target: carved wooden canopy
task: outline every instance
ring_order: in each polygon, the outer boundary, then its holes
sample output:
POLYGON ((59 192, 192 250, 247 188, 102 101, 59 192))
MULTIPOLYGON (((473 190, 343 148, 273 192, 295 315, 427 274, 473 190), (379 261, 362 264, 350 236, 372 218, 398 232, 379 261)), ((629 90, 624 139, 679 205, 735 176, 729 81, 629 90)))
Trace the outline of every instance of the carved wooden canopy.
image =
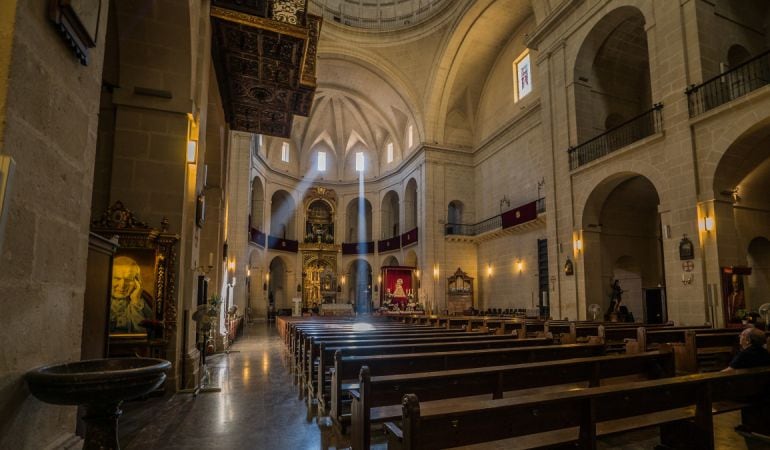
POLYGON ((213 0, 211 10, 213 32, 212 55, 222 97, 226 117, 231 129, 280 137, 289 137, 294 115, 309 116, 316 86, 316 54, 322 19, 306 13, 306 0, 213 0))

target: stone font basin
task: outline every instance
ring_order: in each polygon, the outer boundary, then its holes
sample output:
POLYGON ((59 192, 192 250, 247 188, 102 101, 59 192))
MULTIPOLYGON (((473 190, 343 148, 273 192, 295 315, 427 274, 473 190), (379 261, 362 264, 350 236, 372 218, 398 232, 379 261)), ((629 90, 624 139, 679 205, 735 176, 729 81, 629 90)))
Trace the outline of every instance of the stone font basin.
POLYGON ((147 394, 161 386, 166 378, 166 373, 172 365, 167 360, 148 358, 112 358, 81 361, 43 366, 28 372, 25 377, 30 390, 33 395, 44 402, 62 405, 85 405, 87 414, 83 417, 88 426, 83 449, 119 449, 117 437, 117 421, 121 413, 120 404, 124 401, 147 394))
POLYGON ((44 402, 65 405, 74 405, 118 402, 144 395, 158 388, 166 378, 165 372, 171 367, 171 363, 165 360, 149 358, 114 358, 81 361, 40 367, 27 373, 26 380, 33 395, 44 402))

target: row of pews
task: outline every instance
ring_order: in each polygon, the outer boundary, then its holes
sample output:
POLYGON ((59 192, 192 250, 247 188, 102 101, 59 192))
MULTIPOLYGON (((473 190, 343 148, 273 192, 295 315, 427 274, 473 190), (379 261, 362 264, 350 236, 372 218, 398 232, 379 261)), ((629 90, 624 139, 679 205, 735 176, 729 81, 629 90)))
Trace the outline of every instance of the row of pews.
POLYGON ((295 381, 309 406, 317 408, 319 416, 329 416, 337 432, 349 435, 353 449, 369 449, 373 428, 386 431, 388 448, 420 449, 445 448, 509 439, 505 448, 596 448, 596 437, 653 425, 660 425, 662 443, 672 448, 714 448, 712 415, 741 409, 744 426, 770 435, 770 408, 766 406, 770 389, 770 368, 740 370, 729 373, 703 372, 722 369, 735 351, 740 330, 705 327, 645 326, 630 324, 551 321, 473 317, 401 316, 396 320, 376 319, 366 322, 340 318, 281 318, 276 324, 287 347, 295 381))

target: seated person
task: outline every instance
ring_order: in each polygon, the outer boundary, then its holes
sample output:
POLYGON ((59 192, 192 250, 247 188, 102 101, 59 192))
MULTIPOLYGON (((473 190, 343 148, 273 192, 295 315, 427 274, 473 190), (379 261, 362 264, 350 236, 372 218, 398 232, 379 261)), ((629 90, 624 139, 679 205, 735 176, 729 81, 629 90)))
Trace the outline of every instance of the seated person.
POLYGON ((750 327, 743 330, 740 335, 740 344, 741 350, 723 371, 725 372, 737 369, 760 367, 770 365, 770 353, 763 347, 766 343, 765 332, 754 327, 750 327))

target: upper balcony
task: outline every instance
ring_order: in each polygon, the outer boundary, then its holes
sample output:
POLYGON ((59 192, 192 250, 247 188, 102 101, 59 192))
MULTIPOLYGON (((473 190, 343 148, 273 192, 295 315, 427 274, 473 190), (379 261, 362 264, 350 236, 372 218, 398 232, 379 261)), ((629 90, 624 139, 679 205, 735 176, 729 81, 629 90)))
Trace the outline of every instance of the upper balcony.
POLYGON ((539 199, 519 206, 503 213, 474 224, 446 223, 445 228, 445 236, 448 241, 471 242, 480 242, 516 232, 528 230, 540 226, 544 223, 545 203, 545 198, 539 199))
POLYGON ((741 97, 770 83, 770 49, 743 63, 700 84, 691 86, 685 91, 688 97, 688 105, 690 117, 694 117, 722 105, 741 97))
POLYGON ((574 147, 569 147, 568 152, 570 170, 574 170, 581 166, 605 156, 613 152, 654 134, 662 132, 663 127, 662 118, 663 103, 657 103, 652 108, 589 140, 574 147))

